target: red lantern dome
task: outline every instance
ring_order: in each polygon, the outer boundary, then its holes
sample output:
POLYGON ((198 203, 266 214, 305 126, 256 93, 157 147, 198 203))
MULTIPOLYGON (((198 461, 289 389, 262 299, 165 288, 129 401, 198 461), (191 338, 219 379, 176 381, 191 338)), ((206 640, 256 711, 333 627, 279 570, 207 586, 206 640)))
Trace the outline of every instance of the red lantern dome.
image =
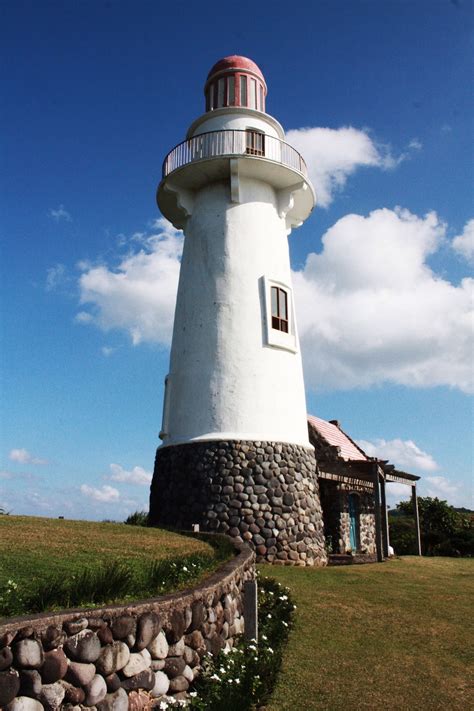
POLYGON ((208 75, 204 90, 206 98, 206 111, 232 106, 250 108, 258 111, 265 112, 265 100, 267 89, 264 77, 257 64, 250 59, 239 55, 232 55, 219 60, 212 68, 208 75))

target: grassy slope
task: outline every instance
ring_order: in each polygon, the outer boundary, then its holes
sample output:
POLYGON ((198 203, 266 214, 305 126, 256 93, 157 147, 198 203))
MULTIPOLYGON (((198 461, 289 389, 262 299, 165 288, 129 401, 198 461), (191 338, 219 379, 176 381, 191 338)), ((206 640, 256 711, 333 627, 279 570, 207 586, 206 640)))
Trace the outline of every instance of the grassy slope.
POLYGON ((157 529, 129 526, 117 524, 4 515, 0 517, 0 585, 11 577, 18 583, 28 583, 35 577, 39 578, 50 573, 70 573, 98 563, 104 560, 123 560, 138 566, 143 562, 170 556, 179 556, 201 552, 213 554, 212 548, 204 542, 157 529))
POLYGON ((468 654, 472 639, 472 604, 474 588, 474 562, 468 559, 407 557, 382 564, 318 569, 261 566, 261 573, 274 577, 290 588, 297 607, 296 627, 291 634, 282 671, 268 711, 309 711, 316 708, 334 711, 352 709, 377 709, 431 711, 438 709, 453 711, 474 707, 472 691, 469 687, 468 654))

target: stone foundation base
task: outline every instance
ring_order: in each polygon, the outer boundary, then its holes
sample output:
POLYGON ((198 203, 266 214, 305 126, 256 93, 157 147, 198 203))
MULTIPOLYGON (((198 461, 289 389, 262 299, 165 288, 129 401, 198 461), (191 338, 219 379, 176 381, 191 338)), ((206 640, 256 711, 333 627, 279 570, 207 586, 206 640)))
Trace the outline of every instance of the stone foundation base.
POLYGON ((327 564, 315 457, 312 449, 286 443, 231 440, 199 442, 164 447, 157 450, 150 500, 150 524, 168 526, 180 529, 191 529, 193 524, 199 524, 201 530, 227 534, 237 542, 246 541, 256 550, 257 561, 288 565, 323 565, 327 564))

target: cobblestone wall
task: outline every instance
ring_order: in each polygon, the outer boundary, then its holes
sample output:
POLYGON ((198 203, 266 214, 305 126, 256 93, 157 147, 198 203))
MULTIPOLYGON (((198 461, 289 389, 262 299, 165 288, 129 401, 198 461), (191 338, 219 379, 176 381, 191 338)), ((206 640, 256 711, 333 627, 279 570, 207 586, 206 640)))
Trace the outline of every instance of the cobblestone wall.
POLYGON ((247 541, 256 551, 258 562, 265 561, 283 565, 324 565, 327 561, 324 540, 322 517, 314 451, 301 446, 275 442, 243 441, 211 441, 163 447, 157 450, 150 502, 150 521, 155 524, 190 530, 193 523, 199 523, 201 530, 225 533, 238 542, 247 541))
POLYGON ((132 697, 144 689, 155 700, 157 709, 161 699, 167 695, 183 698, 199 671, 202 657, 207 653, 217 654, 222 648, 233 646, 235 637, 243 632, 243 586, 245 581, 254 577, 255 554, 246 546, 241 545, 239 554, 194 590, 125 606, 116 605, 94 610, 76 610, 11 619, 0 626, 0 707, 9 711, 43 711, 94 709, 101 711, 125 711, 132 706, 132 697))

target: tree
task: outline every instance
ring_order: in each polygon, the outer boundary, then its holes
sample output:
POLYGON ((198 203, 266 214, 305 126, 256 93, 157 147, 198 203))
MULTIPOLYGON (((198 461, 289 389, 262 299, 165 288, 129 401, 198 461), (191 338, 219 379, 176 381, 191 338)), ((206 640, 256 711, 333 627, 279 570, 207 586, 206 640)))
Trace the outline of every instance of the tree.
MULTIPOLYGON (((418 497, 418 504, 422 549, 424 555, 474 555, 473 545, 474 531, 470 517, 457 511, 445 501, 430 497, 418 497)), ((396 551, 404 554, 410 547, 410 537, 406 526, 399 522, 391 525, 391 538, 396 551), (397 550, 397 540, 400 536, 399 546, 402 550, 397 550), (401 533, 405 534, 402 540, 401 533)), ((412 502, 400 502, 396 508, 400 516, 407 517, 413 515, 412 502)))

